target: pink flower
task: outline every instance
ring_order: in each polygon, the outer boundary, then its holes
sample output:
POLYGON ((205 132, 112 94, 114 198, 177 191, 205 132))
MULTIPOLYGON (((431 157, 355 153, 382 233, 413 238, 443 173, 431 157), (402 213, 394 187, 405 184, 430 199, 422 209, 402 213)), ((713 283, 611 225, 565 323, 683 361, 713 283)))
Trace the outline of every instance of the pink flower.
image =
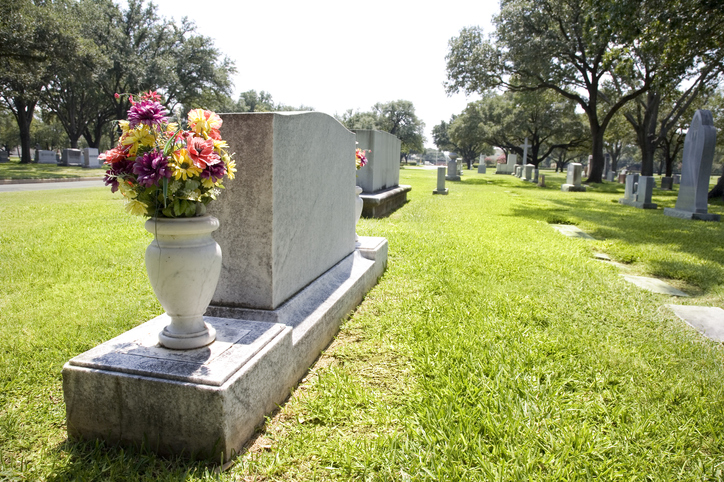
POLYGON ((205 140, 202 138, 189 135, 187 138, 187 148, 189 156, 196 167, 203 169, 208 165, 215 165, 221 161, 219 155, 214 152, 214 145, 212 139, 205 140))

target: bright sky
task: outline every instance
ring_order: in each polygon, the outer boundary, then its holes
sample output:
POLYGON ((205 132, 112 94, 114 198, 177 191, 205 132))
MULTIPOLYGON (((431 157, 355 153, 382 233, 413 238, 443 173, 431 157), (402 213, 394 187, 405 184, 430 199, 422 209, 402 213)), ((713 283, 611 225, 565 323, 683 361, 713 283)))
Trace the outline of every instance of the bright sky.
POLYGON ((235 61, 238 72, 234 79, 235 95, 251 89, 269 91, 275 102, 295 106, 306 105, 331 115, 344 113, 347 109, 371 110, 372 104, 402 99, 412 101, 418 115, 426 124, 426 146, 433 147, 431 132, 433 126, 461 112, 470 100, 460 93, 448 98, 442 85, 446 78, 445 67, 448 40, 466 26, 481 25, 487 33, 491 31, 491 17, 499 11, 498 0, 450 0, 425 4, 418 0, 366 0, 355 2, 335 0, 259 0, 247 2, 236 0, 217 0, 205 2, 194 0, 153 0, 162 16, 179 20, 185 16, 194 21, 200 34, 212 38, 220 51, 235 61))

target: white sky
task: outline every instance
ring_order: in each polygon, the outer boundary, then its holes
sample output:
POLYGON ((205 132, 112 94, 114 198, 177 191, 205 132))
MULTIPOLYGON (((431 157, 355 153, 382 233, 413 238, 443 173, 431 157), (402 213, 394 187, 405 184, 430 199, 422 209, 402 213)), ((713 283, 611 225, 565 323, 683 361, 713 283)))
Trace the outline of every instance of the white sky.
POLYGON ((498 0, 450 0, 425 4, 418 0, 369 0, 354 2, 334 0, 258 0, 254 1, 220 0, 201 2, 190 0, 154 0, 161 16, 178 20, 185 16, 196 23, 198 33, 211 38, 220 51, 235 61, 238 72, 234 79, 234 99, 240 93, 251 89, 269 91, 275 102, 295 106, 306 105, 331 115, 344 113, 347 109, 371 110, 372 104, 402 99, 412 101, 418 117, 426 123, 426 146, 433 147, 431 132, 433 126, 461 112, 470 100, 460 93, 448 98, 442 84, 446 80, 445 61, 448 40, 457 35, 464 26, 480 25, 489 34, 492 16, 500 10, 498 0))

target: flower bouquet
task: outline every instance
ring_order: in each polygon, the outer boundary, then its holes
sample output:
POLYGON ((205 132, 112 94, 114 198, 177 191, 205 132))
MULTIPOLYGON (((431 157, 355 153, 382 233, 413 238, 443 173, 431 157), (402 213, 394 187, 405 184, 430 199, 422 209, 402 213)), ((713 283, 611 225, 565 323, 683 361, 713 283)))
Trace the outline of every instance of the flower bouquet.
POLYGON ((122 132, 117 145, 99 156, 107 166, 105 184, 111 186, 113 192, 120 191, 126 200, 126 208, 131 214, 159 218, 193 217, 205 214, 205 206, 219 194, 224 177, 234 179, 235 163, 226 151, 228 145, 220 136, 221 118, 213 112, 201 109, 193 109, 188 114, 188 129, 183 129, 167 119, 168 112, 160 102, 161 98, 155 91, 140 94, 140 101, 134 101, 133 96, 128 96, 132 105, 128 113, 128 120, 118 122, 122 132))
POLYGON ((363 167, 367 164, 366 151, 362 149, 358 148, 356 148, 356 169, 358 170, 363 167))

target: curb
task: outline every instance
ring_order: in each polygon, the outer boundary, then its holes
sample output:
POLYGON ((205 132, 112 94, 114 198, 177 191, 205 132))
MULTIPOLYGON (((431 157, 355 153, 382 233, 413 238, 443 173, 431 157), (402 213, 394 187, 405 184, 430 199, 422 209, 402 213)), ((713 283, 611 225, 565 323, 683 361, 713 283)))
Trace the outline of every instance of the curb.
POLYGON ((101 177, 84 177, 82 178, 68 178, 46 179, 4 179, 6 180, 0 179, 0 185, 9 184, 25 184, 46 183, 61 182, 84 181, 101 181, 105 178, 101 177))

